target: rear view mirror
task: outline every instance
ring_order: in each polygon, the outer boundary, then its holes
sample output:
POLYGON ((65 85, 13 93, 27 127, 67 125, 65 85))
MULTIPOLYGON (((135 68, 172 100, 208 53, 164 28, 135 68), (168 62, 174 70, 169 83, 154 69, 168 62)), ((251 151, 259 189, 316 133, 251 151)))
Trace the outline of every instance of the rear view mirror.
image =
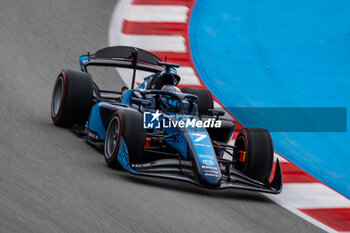
POLYGON ((148 100, 143 99, 131 98, 131 102, 137 105, 147 106, 151 106, 151 102, 148 100))
POLYGON ((219 116, 223 116, 225 115, 225 111, 216 109, 208 109, 208 115, 212 116, 216 116, 216 117, 218 120, 219 116))

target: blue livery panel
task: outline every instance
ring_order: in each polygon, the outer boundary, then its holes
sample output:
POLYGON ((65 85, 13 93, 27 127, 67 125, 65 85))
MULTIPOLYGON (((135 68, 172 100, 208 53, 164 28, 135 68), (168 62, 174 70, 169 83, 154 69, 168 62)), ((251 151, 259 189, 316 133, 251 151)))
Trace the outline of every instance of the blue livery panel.
MULTIPOLYGON (((221 179, 221 173, 219 165, 216 158, 216 154, 212 145, 210 137, 206 129, 202 127, 191 126, 182 128, 174 126, 170 124, 165 124, 173 127, 165 128, 163 129, 169 134, 167 135, 179 134, 176 140, 171 139, 167 139, 167 143, 175 149, 187 160, 188 155, 188 151, 192 155, 199 174, 203 179, 207 183, 211 185, 218 185, 221 179)), ((181 120, 185 121, 188 119, 192 120, 195 116, 178 116, 174 115, 174 120, 181 120)))
POLYGON ((186 134, 188 134, 190 147, 197 167, 198 172, 204 180, 206 182, 212 185, 216 185, 220 183, 221 177, 221 173, 219 165, 217 161, 216 155, 208 133, 205 128, 186 128, 186 134))
POLYGON ((106 133, 106 129, 103 124, 101 117, 100 110, 100 105, 104 102, 102 102, 95 104, 92 108, 88 121, 88 137, 94 141, 103 141, 105 138, 106 133))
POLYGON ((129 171, 129 172, 137 174, 136 173, 138 172, 136 172, 130 168, 129 161, 129 157, 127 147, 124 141, 123 137, 121 137, 120 143, 118 151, 117 158, 119 162, 125 170, 129 171))

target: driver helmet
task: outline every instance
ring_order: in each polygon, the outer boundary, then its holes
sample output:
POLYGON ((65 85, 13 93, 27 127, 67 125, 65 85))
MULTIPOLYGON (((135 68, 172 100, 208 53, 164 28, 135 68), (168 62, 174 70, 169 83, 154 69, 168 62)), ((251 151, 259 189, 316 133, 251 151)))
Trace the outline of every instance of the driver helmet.
MULTIPOLYGON (((164 111, 169 112, 173 112, 177 110, 180 106, 179 100, 172 98, 169 96, 165 97, 165 95, 164 95, 160 97, 160 105, 164 111)), ((164 91, 172 92, 177 93, 181 93, 181 90, 175 86, 173 85, 164 85, 161 90, 164 91)))

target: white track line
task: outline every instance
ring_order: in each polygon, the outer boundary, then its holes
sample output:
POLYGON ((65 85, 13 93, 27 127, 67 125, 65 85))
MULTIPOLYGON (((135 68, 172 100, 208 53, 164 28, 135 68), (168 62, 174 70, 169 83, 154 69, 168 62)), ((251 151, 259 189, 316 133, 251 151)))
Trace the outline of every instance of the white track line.
POLYGON ((180 83, 186 85, 201 85, 201 84, 192 67, 186 67, 184 66, 177 69, 177 73, 181 78, 181 79, 180 83))
POLYGON ((292 207, 300 209, 319 208, 339 208, 341 207, 346 208, 350 208, 350 201, 346 198, 324 185, 320 183, 288 183, 283 185, 283 191, 281 194, 274 196, 269 197, 274 200, 278 200, 286 205, 292 206, 292 207))
POLYGON ((214 108, 218 109, 223 107, 216 101, 214 101, 214 108))
POLYGON ((112 46, 122 45, 121 36, 122 38, 122 27, 125 16, 128 11, 130 7, 131 3, 132 0, 125 0, 121 1, 117 1, 119 2, 116 4, 114 9, 112 15, 109 27, 109 45, 112 46))
POLYGON ((294 214, 302 218, 318 227, 326 232, 332 233, 336 233, 339 232, 335 230, 320 222, 306 214, 291 206, 285 204, 284 200, 274 200, 275 195, 269 194, 263 194, 275 202, 279 205, 288 210, 294 214))
POLYGON ((152 6, 146 5, 132 5, 129 10, 125 17, 125 19, 130 21, 147 22, 180 22, 184 23, 187 21, 187 17, 188 7, 184 6, 158 6, 150 5, 152 6))
POLYGON ((279 162, 284 163, 289 163, 289 161, 288 161, 278 154, 276 153, 274 153, 274 160, 276 161, 278 157, 279 162))
POLYGON ((151 51, 161 51, 182 52, 186 52, 185 39, 181 36, 154 36, 132 35, 128 35, 122 34, 124 35, 120 35, 119 40, 120 42, 117 44, 123 44, 123 45, 139 47, 140 48, 151 51))

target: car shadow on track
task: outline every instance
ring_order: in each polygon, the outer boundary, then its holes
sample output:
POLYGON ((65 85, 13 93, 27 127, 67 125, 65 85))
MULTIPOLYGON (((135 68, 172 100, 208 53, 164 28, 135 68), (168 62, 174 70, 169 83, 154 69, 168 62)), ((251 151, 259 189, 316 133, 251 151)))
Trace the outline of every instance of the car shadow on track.
POLYGON ((180 192, 184 192, 196 195, 201 195, 201 196, 217 198, 241 200, 259 202, 265 202, 263 203, 272 202, 268 198, 259 193, 242 190, 235 189, 215 190, 208 189, 193 185, 186 182, 161 178, 146 177, 134 175, 127 173, 123 171, 116 171, 116 175, 117 175, 119 179, 121 178, 136 185, 145 185, 160 189, 165 189, 172 190, 180 192))
MULTIPOLYGON (((174 180, 163 178, 148 177, 136 175, 131 174, 126 171, 111 170, 115 175, 116 173, 116 178, 120 179, 124 179, 125 181, 134 183, 136 185, 144 185, 151 186, 155 188, 173 190, 175 191, 184 192, 196 195, 201 195, 207 197, 241 200, 259 202, 265 202, 263 203, 271 202, 271 200, 261 194, 261 193, 243 190, 235 189, 228 189, 220 190, 208 189, 201 187, 182 181, 174 180)), ((88 145, 95 150, 103 156, 101 148, 98 148, 89 143, 85 141, 87 145, 88 145)), ((108 166, 104 164, 105 169, 112 170, 108 166)))
MULTIPOLYGON (((140 176, 131 174, 126 171, 113 170, 112 169, 112 173, 116 174, 116 179, 124 179, 125 181, 134 183, 136 185, 144 185, 151 186, 155 188, 172 190, 180 192, 184 192, 196 195, 200 195, 205 197, 209 197, 227 199, 231 199, 267 203, 272 201, 265 196, 264 197, 261 193, 243 190, 235 189, 228 189, 220 190, 208 189, 201 187, 182 181, 174 180, 163 178, 159 178, 140 176)), ((84 142, 89 146, 97 152, 103 156, 103 151, 99 148, 86 141, 84 142)), ((105 163, 103 166, 107 170, 111 170, 105 163)))

